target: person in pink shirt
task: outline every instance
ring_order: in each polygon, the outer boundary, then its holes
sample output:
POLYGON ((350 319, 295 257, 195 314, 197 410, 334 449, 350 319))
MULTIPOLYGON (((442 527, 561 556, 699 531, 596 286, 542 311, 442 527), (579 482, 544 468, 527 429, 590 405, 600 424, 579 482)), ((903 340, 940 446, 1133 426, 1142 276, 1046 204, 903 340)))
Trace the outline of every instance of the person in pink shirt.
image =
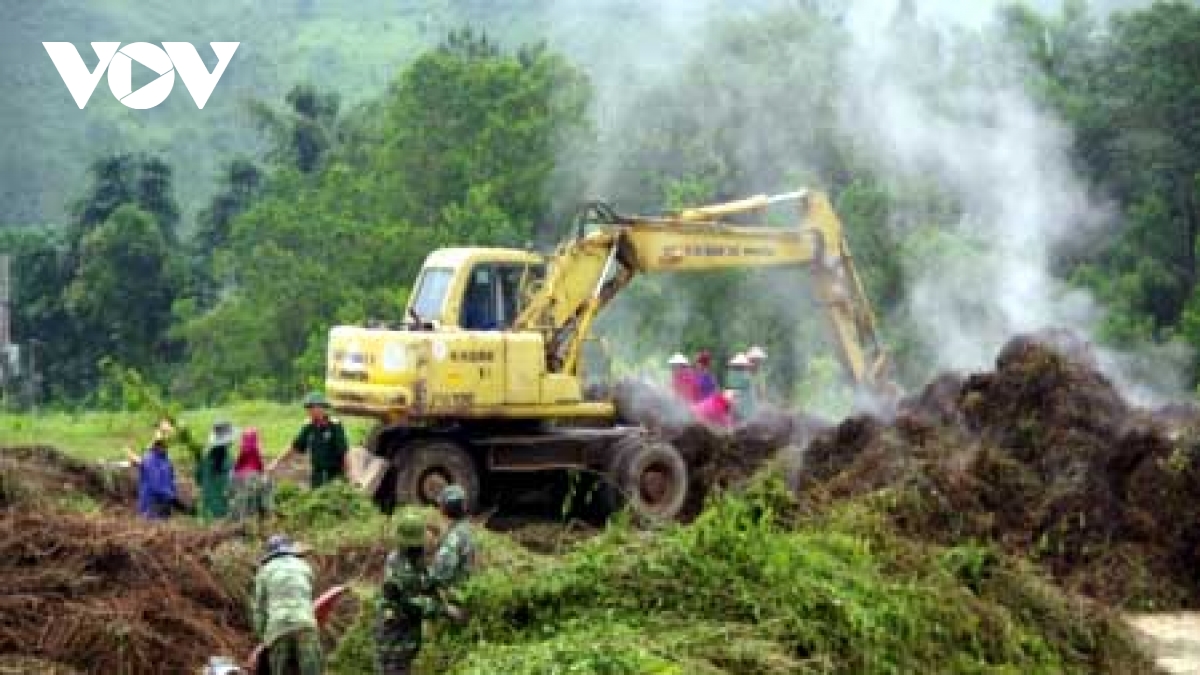
POLYGON ((244 430, 241 436, 238 455, 233 468, 232 489, 233 494, 232 505, 232 516, 239 520, 252 517, 259 518, 267 516, 271 510, 270 501, 270 485, 264 473, 264 463, 261 452, 257 430, 251 427, 244 430))
POLYGON ((732 405, 732 392, 726 391, 719 391, 692 405, 692 412, 698 419, 707 424, 718 427, 727 428, 733 426, 732 405))

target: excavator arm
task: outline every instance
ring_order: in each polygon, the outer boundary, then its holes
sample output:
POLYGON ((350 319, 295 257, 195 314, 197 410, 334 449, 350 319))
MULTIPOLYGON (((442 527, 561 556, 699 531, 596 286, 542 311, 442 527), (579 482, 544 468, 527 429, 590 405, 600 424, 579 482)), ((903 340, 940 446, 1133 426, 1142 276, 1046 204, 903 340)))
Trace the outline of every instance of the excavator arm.
POLYGON ((583 214, 576 237, 562 245, 551 259, 545 280, 531 294, 513 329, 541 331, 545 338, 548 371, 573 375, 592 322, 610 301, 638 275, 667 271, 694 271, 791 266, 808 267, 817 299, 824 309, 839 359, 855 384, 877 391, 887 386, 888 361, 877 335, 875 318, 856 270, 839 220, 824 193, 804 190, 770 197, 764 195, 713 206, 684 210, 668 217, 622 217, 601 204, 592 204, 583 214), (788 227, 734 225, 721 219, 733 215, 764 212, 772 203, 797 202, 798 224, 788 227))

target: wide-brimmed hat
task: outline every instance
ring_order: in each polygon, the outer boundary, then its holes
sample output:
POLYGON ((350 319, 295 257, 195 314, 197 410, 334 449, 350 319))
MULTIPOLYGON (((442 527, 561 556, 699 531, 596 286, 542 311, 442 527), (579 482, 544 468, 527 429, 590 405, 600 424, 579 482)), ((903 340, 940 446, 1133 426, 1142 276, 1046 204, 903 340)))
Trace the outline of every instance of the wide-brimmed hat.
POLYGON ((739 368, 749 367, 751 363, 746 354, 742 353, 738 353, 730 360, 728 365, 732 367, 739 368))
POLYGON ((265 563, 277 557, 285 555, 302 555, 308 552, 308 547, 301 543, 296 542, 286 535, 282 534, 275 534, 270 537, 266 543, 264 555, 260 559, 260 564, 265 563))
POLYGON ((681 353, 676 353, 669 359, 668 364, 673 366, 678 365, 688 365, 689 362, 687 357, 681 353))
POLYGON ((209 444, 215 446, 232 444, 235 436, 233 426, 230 422, 224 421, 214 423, 210 435, 209 444))

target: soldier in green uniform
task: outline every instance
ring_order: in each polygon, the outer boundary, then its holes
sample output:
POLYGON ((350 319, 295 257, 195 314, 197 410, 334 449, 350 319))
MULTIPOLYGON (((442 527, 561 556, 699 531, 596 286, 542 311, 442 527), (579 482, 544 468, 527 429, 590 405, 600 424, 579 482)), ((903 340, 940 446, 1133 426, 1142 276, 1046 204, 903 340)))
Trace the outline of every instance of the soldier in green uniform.
POLYGON ((419 513, 407 512, 400 516, 396 529, 397 549, 391 552, 386 561, 380 597, 381 602, 379 619, 376 630, 377 654, 377 668, 379 675, 408 675, 422 643, 422 620, 443 614, 459 621, 462 615, 456 607, 445 603, 436 595, 432 593, 424 561, 426 525, 425 519, 419 513))
POLYGON ((322 655, 313 603, 313 573, 311 567, 300 557, 304 550, 285 536, 276 534, 268 540, 267 549, 256 575, 253 599, 253 628, 266 646, 271 675, 298 673, 302 675, 321 675, 323 668, 322 655))
POLYGON ((431 586, 439 592, 450 589, 462 583, 470 574, 475 564, 475 548, 466 506, 466 494, 462 487, 457 485, 447 485, 439 497, 440 511, 451 523, 439 541, 430 567, 429 578, 431 586))
POLYGON ((344 478, 345 472, 344 464, 348 446, 345 430, 340 421, 329 416, 329 403, 322 394, 315 392, 305 397, 304 406, 309 416, 309 422, 303 426, 291 446, 272 463, 267 472, 273 472, 277 465, 297 452, 309 455, 311 467, 310 486, 315 489, 332 480, 344 478))

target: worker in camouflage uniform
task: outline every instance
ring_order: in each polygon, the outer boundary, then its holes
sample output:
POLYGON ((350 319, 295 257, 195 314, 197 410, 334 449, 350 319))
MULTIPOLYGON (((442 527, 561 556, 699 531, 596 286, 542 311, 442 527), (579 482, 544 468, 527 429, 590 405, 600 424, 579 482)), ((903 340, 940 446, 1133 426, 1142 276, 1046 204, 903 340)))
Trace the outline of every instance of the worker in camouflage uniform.
POLYGON ((329 416, 330 405, 323 395, 314 391, 305 398, 304 406, 309 416, 309 422, 303 426, 289 448, 272 463, 267 472, 273 472, 277 466, 295 453, 303 453, 309 456, 311 465, 310 486, 315 489, 333 480, 345 478, 345 458, 348 448, 346 433, 340 421, 329 416))
POLYGON ((271 675, 298 673, 302 675, 321 675, 323 668, 322 654, 313 603, 313 572, 308 563, 302 559, 303 548, 295 544, 286 536, 276 534, 268 540, 266 551, 256 575, 253 602, 253 627, 267 649, 271 675))
POLYGON ((424 560, 427 526, 424 517, 414 512, 406 512, 400 516, 396 529, 397 547, 387 558, 380 597, 381 601, 379 620, 377 626, 377 668, 380 675, 408 675, 422 643, 422 620, 443 614, 459 621, 463 615, 457 608, 444 602, 432 592, 424 560))
POLYGON ((467 506, 466 493, 460 485, 448 485, 443 489, 439 499, 439 505, 442 515, 449 521, 449 525, 439 541, 430 566, 429 575, 430 584, 438 593, 449 590, 463 582, 470 574, 474 566, 475 550, 467 506))

